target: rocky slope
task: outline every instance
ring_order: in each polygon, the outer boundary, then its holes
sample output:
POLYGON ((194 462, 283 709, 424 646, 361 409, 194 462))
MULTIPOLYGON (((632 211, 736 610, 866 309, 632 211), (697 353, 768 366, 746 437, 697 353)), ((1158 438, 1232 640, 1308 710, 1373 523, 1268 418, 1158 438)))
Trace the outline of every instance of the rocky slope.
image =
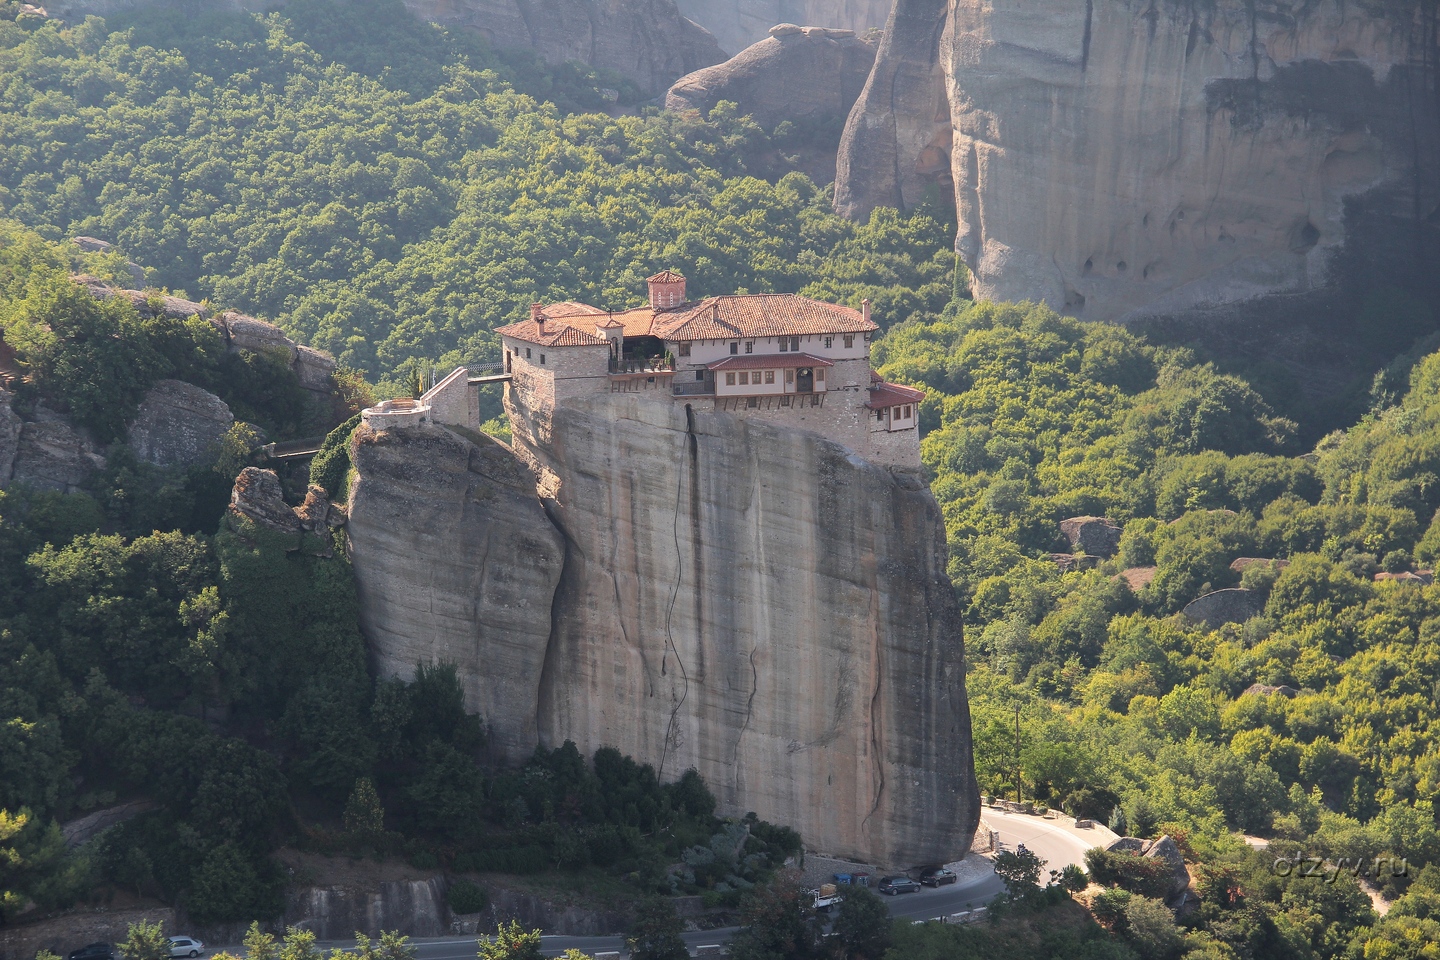
POLYGON ((958 248, 974 273, 977 296, 1041 300, 1086 319, 1131 319, 1236 304, 1258 297, 1323 290, 1351 271, 1377 271, 1424 283, 1440 237, 1440 107, 1434 92, 1435 33, 1410 4, 1364 5, 1328 0, 1221 0, 1207 4, 1097 0, 1081 4, 1019 0, 898 0, 870 82, 850 118, 839 162, 837 206, 850 215, 863 215, 876 205, 914 204, 928 187, 954 193, 959 222, 958 248))
MULTIPOLYGON (((712 34, 680 13, 674 0, 403 0, 407 9, 419 18, 446 25, 476 30, 497 46, 534 49, 551 64, 574 60, 617 72, 635 82, 648 95, 659 95, 680 76, 726 59, 721 47, 712 34)), ((173 0, 51 0, 44 5, 51 16, 77 21, 90 14, 105 16, 142 6, 179 5, 173 0)), ((183 5, 189 15, 198 7, 261 12, 284 7, 284 0, 200 0, 183 5)))
POLYGON ((543 416, 512 408, 519 460, 493 442, 474 443, 438 427, 359 433, 353 447, 359 476, 351 496, 350 540, 362 599, 362 620, 382 672, 409 674, 420 658, 456 661, 479 708, 511 758, 571 739, 586 753, 608 744, 654 765, 667 780, 695 766, 731 815, 750 811, 799 829, 811 848, 895 866, 944 861, 964 854, 978 819, 959 613, 946 572, 943 526, 937 505, 918 477, 878 467, 813 434, 681 409, 618 394, 571 401, 543 416), (546 515, 520 460, 531 464, 545 497, 546 515))
POLYGON ((860 33, 884 26, 890 12, 891 0, 677 0, 680 12, 710 31, 727 51, 736 52, 763 39, 771 26, 786 22, 846 29, 860 33))

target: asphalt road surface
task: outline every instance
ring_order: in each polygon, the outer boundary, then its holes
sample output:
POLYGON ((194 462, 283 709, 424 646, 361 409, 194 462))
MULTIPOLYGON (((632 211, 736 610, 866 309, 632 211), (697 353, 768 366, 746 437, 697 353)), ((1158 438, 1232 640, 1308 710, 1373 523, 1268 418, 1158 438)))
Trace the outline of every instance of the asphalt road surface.
MULTIPOLYGON (((1021 843, 1047 862, 1046 870, 1057 870, 1070 863, 1082 866, 1085 851, 1100 842, 1100 837, 1090 838, 1087 833, 1036 817, 985 810, 985 819, 998 834, 1002 850, 1014 851, 1021 843)), ((922 888, 920 892, 883 898, 893 916, 921 921, 966 911, 984 905, 1005 890, 997 875, 990 873, 980 878, 940 888, 922 888)), ((622 938, 546 935, 541 942, 546 956, 557 956, 572 948, 590 955, 621 952, 624 948, 622 938)), ((417 960, 474 960, 477 951, 475 937, 411 940, 417 951, 417 960)), ((731 927, 682 935, 693 953, 699 946, 724 944, 738 929, 731 927)), ((345 946, 343 942, 323 946, 345 946)))

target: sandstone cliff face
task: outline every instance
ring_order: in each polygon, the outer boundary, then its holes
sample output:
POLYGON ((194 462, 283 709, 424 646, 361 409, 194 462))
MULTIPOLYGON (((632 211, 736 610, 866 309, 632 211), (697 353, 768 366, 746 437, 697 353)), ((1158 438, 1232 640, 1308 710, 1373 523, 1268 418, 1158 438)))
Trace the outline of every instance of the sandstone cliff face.
POLYGON ((405 0, 406 8, 423 19, 447 25, 474 28, 497 46, 532 48, 552 63, 573 60, 615 71, 635 81, 645 93, 660 94, 677 78, 725 59, 725 54, 712 33, 681 15, 674 0, 405 0))
POLYGON ((425 426, 403 431, 374 431, 363 425, 357 430, 351 454, 360 478, 350 494, 349 540, 360 600, 360 616, 380 675, 412 677, 417 664, 444 660, 456 663, 470 706, 487 721, 492 746, 503 756, 523 758, 536 746, 539 683, 551 629, 551 603, 566 555, 563 538, 550 523, 535 493, 533 477, 503 446, 491 440, 475 444, 441 427, 425 426))
POLYGON ((715 35, 726 51, 736 52, 763 39, 773 25, 788 22, 854 30, 858 33, 885 26, 891 7, 891 0, 678 0, 679 11, 715 35))
POLYGON ((671 110, 695 109, 708 114, 721 99, 737 102, 741 113, 751 115, 768 130, 785 120, 845 120, 866 82, 875 61, 875 46, 844 30, 786 25, 774 29, 773 35, 748 47, 730 60, 683 77, 670 88, 664 105, 671 110))
POLYGON ((161 380, 147 393, 129 430, 128 443, 142 460, 162 466, 193 466, 212 459, 221 439, 235 422, 228 406, 216 396, 196 386, 177 380, 161 380))
POLYGON ((852 114, 839 164, 838 207, 857 216, 880 204, 914 203, 928 184, 954 190, 960 227, 957 247, 975 274, 975 293, 982 297, 1044 300, 1083 319, 1131 319, 1320 289, 1336 281, 1336 252, 1357 236, 1381 245, 1372 259, 1421 259, 1440 196, 1433 26, 1336 0, 1219 0, 1209 5, 1106 0, 1075 4, 1021 0, 899 0, 870 85, 852 114))
POLYGON ((937 505, 919 478, 872 465, 819 436, 619 394, 567 402, 543 414, 509 407, 518 454, 538 476, 550 519, 540 514, 533 478, 510 477, 492 496, 475 496, 477 460, 496 473, 509 457, 502 447, 469 445, 437 428, 357 434, 350 535, 362 600, 362 620, 383 671, 407 675, 421 658, 458 661, 473 698, 514 760, 540 743, 576 742, 586 753, 608 744, 654 765, 666 780, 697 767, 728 814, 756 813, 799 829, 811 848, 892 866, 948 861, 965 853, 978 820, 959 611, 946 572, 943 526, 937 505))
MULTIPOLYGON (((681 14, 674 0, 404 0, 405 7, 419 18, 444 25, 476 30, 496 46, 533 49, 552 64, 575 60, 619 73, 635 82, 646 94, 659 95, 678 77, 726 59, 721 46, 710 32, 681 14)), ((177 0, 51 0, 46 5, 49 15, 76 22, 87 15, 108 16, 145 6, 162 5, 180 6, 177 0)), ((284 7, 284 0, 198 0, 183 5, 188 14, 199 8, 230 11, 262 12, 284 7)))

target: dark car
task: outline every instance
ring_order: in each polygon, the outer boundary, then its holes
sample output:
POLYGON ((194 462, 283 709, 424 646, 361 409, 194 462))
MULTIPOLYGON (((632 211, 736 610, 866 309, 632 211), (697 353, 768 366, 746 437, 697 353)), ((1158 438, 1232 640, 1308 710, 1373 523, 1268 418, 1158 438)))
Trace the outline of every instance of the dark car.
POLYGON ((68 960, 119 960, 119 956, 114 946, 108 943, 96 942, 75 950, 68 954, 68 960))
POLYGON ((912 893, 921 890, 920 884, 906 876, 893 876, 883 878, 880 882, 878 888, 879 892, 892 896, 902 893, 912 893))
POLYGON ((924 870, 921 874, 919 881, 922 885, 937 887, 943 885, 957 883, 957 875, 952 871, 943 867, 937 867, 924 870))

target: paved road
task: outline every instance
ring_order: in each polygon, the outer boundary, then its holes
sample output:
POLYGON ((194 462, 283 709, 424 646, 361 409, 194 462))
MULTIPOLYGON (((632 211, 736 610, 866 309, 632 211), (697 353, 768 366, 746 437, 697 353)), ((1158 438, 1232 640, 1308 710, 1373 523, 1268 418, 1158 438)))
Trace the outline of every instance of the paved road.
MULTIPOLYGON (((999 835, 1002 849, 1012 851, 1021 843, 1047 861, 1047 869, 1059 869, 1069 863, 1083 864, 1084 851, 1108 839, 1096 831, 1081 830, 1037 817, 986 810, 984 818, 999 835)), ((1003 883, 992 872, 965 883, 885 898, 893 916, 918 920, 937 918, 979 907, 1004 891, 1003 883)), ((474 960, 476 953, 475 937, 411 940, 417 951, 417 960, 474 960)), ((546 956, 557 956, 569 949, 576 949, 590 955, 624 950, 620 937, 589 937, 546 935, 541 945, 546 956)), ((683 935, 688 947, 693 951, 699 946, 725 943, 739 929, 732 927, 683 935)), ((323 944, 326 949, 346 943, 323 944)))

